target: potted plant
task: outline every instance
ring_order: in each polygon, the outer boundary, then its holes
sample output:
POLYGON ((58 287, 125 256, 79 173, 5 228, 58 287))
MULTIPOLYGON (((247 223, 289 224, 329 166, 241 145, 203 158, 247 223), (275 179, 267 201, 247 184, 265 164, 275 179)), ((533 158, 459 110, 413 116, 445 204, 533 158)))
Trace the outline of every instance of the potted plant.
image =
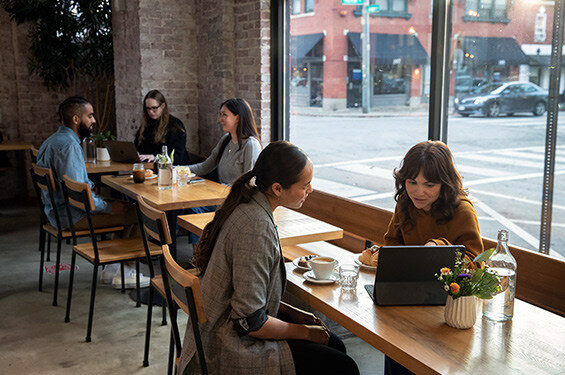
POLYGON ((97 146, 96 155, 97 153, 97 160, 102 161, 109 161, 110 157, 109 153, 106 147, 104 147, 104 142, 108 141, 112 141, 116 140, 116 137, 110 134, 110 130, 105 132, 101 132, 94 134, 92 138, 96 142, 97 146))
MULTIPOLYGON (((476 304, 477 298, 484 299, 490 299, 500 290, 499 281, 495 273, 491 272, 487 265, 483 268, 472 269, 467 259, 463 260, 461 252, 457 252, 455 265, 453 269, 446 267, 442 268, 436 276, 443 285, 448 295, 444 315, 447 324, 453 327, 461 329, 471 328, 474 324, 476 320, 476 304)), ((476 262, 483 262, 491 256, 495 249, 490 249, 477 256, 474 260, 476 262)))

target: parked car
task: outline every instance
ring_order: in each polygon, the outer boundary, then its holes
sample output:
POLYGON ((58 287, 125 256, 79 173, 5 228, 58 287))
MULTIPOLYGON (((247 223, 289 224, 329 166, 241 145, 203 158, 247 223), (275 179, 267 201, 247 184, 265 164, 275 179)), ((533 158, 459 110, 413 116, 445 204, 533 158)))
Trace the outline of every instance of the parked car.
POLYGON ((487 80, 480 78, 476 78, 471 76, 465 75, 461 75, 456 77, 455 82, 455 96, 458 97, 465 95, 471 92, 475 89, 484 85, 487 84, 487 80))
POLYGON ((479 87, 475 89, 467 95, 459 97, 455 99, 455 108, 458 113, 465 117, 474 114, 481 114, 488 117, 496 117, 502 114, 507 114, 509 117, 518 112, 531 112, 536 116, 540 116, 544 114, 547 107, 548 91, 530 82, 508 82, 506 83, 492 83, 479 87))

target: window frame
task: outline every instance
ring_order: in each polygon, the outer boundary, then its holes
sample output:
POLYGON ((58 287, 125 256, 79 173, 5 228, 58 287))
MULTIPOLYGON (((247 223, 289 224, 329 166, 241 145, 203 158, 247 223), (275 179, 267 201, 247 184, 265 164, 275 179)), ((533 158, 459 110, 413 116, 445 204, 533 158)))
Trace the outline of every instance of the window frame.
POLYGON ((497 0, 487 0, 491 4, 487 15, 480 15, 480 6, 481 2, 486 0, 474 0, 476 5, 475 7, 471 7, 471 2, 467 0, 465 3, 465 12, 462 18, 464 22, 480 22, 503 23, 507 24, 511 21, 508 17, 508 0, 504 0, 505 2, 505 7, 504 16, 498 16, 494 15, 495 9, 495 4, 497 0), (479 16, 473 16, 469 15, 469 12, 476 12, 479 16))

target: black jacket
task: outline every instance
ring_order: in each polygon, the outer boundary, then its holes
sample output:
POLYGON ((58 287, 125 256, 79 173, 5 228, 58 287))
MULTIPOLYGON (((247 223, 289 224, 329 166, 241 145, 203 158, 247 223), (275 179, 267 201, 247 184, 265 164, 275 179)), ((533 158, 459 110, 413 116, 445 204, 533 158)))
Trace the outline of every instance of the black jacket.
POLYGON ((174 165, 185 165, 189 164, 189 156, 186 147, 186 131, 183 123, 177 118, 171 115, 169 117, 168 130, 164 138, 164 142, 156 143, 153 141, 157 123, 156 121, 150 121, 144 131, 143 136, 143 142, 140 142, 140 130, 136 133, 135 143, 137 150, 140 154, 150 154, 154 155, 162 153, 162 145, 167 145, 169 155, 174 149, 174 165))

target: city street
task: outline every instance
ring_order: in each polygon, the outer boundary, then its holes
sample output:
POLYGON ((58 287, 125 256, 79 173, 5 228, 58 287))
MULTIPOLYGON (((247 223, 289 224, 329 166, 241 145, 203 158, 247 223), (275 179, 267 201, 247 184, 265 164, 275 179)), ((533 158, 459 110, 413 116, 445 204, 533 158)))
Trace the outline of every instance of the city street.
MULTIPOLYGON (((504 228, 510 231, 510 243, 537 251, 539 240, 546 116, 537 117, 526 114, 520 116, 492 118, 449 116, 448 144, 454 155, 456 165, 475 205, 479 219, 482 236, 496 238, 497 231, 504 228)), ((290 119, 290 141, 304 149, 315 163, 314 188, 329 192, 368 204, 392 210, 394 206, 393 194, 394 190, 393 171, 411 146, 427 138, 428 116, 370 117, 324 117, 292 115, 290 119)), ((565 137, 562 130, 558 140, 555 176, 551 247, 551 255, 563 258, 565 253, 565 137)))

